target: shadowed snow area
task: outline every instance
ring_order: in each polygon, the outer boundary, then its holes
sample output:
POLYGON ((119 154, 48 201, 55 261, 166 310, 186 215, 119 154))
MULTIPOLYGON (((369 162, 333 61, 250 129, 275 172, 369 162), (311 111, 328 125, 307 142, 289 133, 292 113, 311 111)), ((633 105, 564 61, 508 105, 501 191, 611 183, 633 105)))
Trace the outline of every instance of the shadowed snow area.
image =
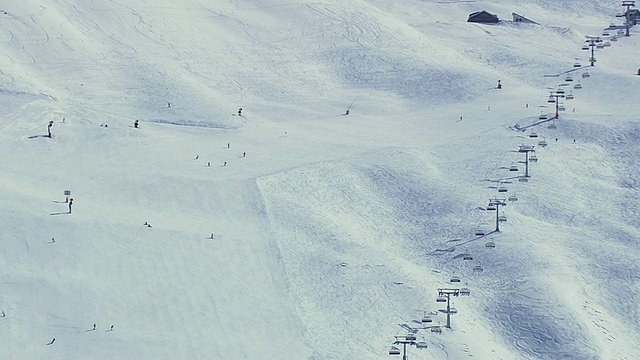
POLYGON ((427 349, 408 344, 410 359, 633 359, 640 351, 640 251, 639 188, 640 32, 633 26, 628 37, 606 27, 622 24, 620 3, 612 1, 283 0, 134 0, 10 0, 0 10, 0 359, 386 359, 393 343, 412 333, 427 349), (585 36, 604 36, 592 68, 582 48, 585 36), (494 26, 467 22, 468 15, 483 9, 504 19, 494 26), (469 296, 450 296, 451 328, 439 289, 469 290, 469 296), (558 114, 548 95, 563 89, 558 114), (511 12, 523 15, 538 24, 511 22, 511 12), (521 146, 534 146, 526 165, 521 146))

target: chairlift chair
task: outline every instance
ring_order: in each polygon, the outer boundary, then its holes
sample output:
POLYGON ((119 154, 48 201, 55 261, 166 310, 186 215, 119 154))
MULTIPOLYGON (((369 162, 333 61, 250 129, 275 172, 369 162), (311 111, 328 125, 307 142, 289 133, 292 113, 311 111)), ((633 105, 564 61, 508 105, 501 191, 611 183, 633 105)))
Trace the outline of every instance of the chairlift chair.
POLYGON ((389 351, 389 355, 392 356, 396 356, 401 354, 401 353, 400 349, 394 346, 393 345, 389 351))
POLYGON ((463 256, 463 260, 468 261, 473 260, 473 258, 470 254, 466 254, 463 256))
POLYGON ((554 96, 550 95, 548 99, 548 103, 555 103, 556 101, 554 96))
POLYGON ((518 168, 516 164, 512 164, 509 168, 510 173, 511 172, 515 172, 518 171, 518 168))
POLYGON ((580 90, 581 88, 582 90, 582 86, 579 82, 574 85, 574 89, 580 90))
POLYGON ((477 230, 476 228, 475 235, 478 236, 484 236, 485 234, 484 230, 483 230, 479 228, 477 230))
POLYGON ((558 106, 558 110, 561 111, 565 111, 566 109, 565 105, 563 103, 559 103, 558 106))
POLYGON ((518 178, 518 181, 521 182, 528 182, 528 178, 524 176, 522 176, 518 178))
POLYGON ((518 200, 517 195, 513 194, 508 197, 508 201, 514 202, 518 200))
POLYGON ((569 75, 567 75, 565 79, 566 82, 572 82, 573 80, 573 78, 569 75))
POLYGON ((557 89, 555 92, 557 94, 562 95, 566 92, 562 89, 557 89))
POLYGON ((422 318, 421 321, 423 324, 427 323, 431 323, 433 320, 429 315, 425 314, 422 318))
POLYGON ((580 62, 576 61, 573 66, 575 68, 580 68, 581 66, 580 62))
POLYGON ((405 340, 410 341, 414 341, 416 340, 416 336, 414 334, 410 333, 405 336, 405 340))
POLYGON ((508 191, 507 187, 506 187, 502 185, 500 186, 499 186, 497 190, 499 191, 497 192, 503 193, 508 191))
POLYGON ((418 341, 415 344, 415 345, 417 349, 424 349, 428 348, 428 346, 427 342, 423 339, 424 340, 418 341))
POLYGON ((597 45, 596 43, 596 48, 598 49, 602 49, 604 48, 604 44, 602 43, 598 43, 597 45))
POLYGON ((534 154, 533 154, 529 157, 529 161, 531 162, 535 162, 534 163, 538 161, 537 156, 534 154))
POLYGON ((507 219, 506 215, 499 215, 498 217, 498 221, 502 222, 506 222, 507 220, 507 219))
POLYGON ((485 244, 486 249, 487 248, 494 249, 495 247, 495 243, 492 241, 490 241, 485 244))
POLYGON ((447 298, 443 296, 440 296, 436 298, 436 302, 442 303, 443 302, 447 302, 447 298))
POLYGON ((574 98, 574 96, 570 91, 565 97, 566 100, 573 100, 574 98))
POLYGON ((586 50, 585 51, 589 50, 589 46, 586 44, 585 43, 582 47, 582 50, 586 50))
POLYGON ((538 136, 538 134, 534 131, 532 131, 529 135, 530 138, 537 138, 538 136))
POLYGON ((481 265, 477 265, 473 267, 473 271, 476 272, 481 272, 483 271, 483 267, 481 265))
POLYGON ((470 289, 468 288, 462 288, 459 290, 459 294, 462 296, 469 296, 470 294, 470 289))
POLYGON ((458 312, 456 308, 450 308, 448 312, 450 314, 457 314, 457 312, 458 312))
POLYGON ((544 140, 540 140, 538 143, 538 145, 542 147, 545 147, 549 144, 545 141, 547 140, 542 139, 544 140))
POLYGON ((590 73, 586 70, 585 71, 582 75, 581 74, 582 78, 586 78, 590 77, 590 73))
MULTIPOLYGON (((487 212, 488 211, 494 211, 496 210, 496 206, 491 204, 486 207, 487 212)), ((484 235, 484 233, 481 229, 477 229, 476 231, 476 235, 478 235, 478 231, 482 231, 482 234, 480 235, 484 235)))
POLYGON ((459 277, 455 276, 452 276, 450 280, 451 283, 459 283, 461 281, 459 277))
POLYGON ((432 328, 430 329, 432 333, 436 333, 441 334, 442 332, 442 330, 440 326, 432 326, 434 327, 430 327, 432 328))
POLYGON ((549 117, 545 114, 542 114, 539 116, 539 120, 547 120, 548 118, 549 117))

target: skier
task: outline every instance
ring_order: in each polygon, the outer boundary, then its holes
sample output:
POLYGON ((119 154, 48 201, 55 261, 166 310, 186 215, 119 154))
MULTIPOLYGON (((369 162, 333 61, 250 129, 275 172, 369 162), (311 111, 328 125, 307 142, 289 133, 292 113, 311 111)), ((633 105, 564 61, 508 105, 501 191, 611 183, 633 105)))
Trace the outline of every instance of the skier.
POLYGON ((225 160, 223 166, 226 166, 227 164, 227 163, 225 160))
POLYGON ((242 108, 239 108, 238 112, 238 116, 242 116, 242 108))
POLYGON ((139 120, 135 120, 134 124, 134 128, 139 128, 139 120))
POLYGON ((243 157, 246 157, 246 152, 243 152, 243 157))
POLYGON ((93 330, 96 330, 96 325, 94 322, 93 326, 93 330))
POLYGON ((55 340, 55 336, 51 341, 51 342, 46 345, 50 345, 54 343, 56 339, 55 340))
POLYGON ((228 143, 227 146, 227 148, 230 148, 230 143, 228 143))
POLYGON ((73 212, 72 211, 73 198, 70 198, 69 201, 68 205, 69 209, 69 213, 73 212))
POLYGON ((168 102, 168 108, 171 108, 171 104, 172 103, 168 102))
POLYGON ((111 325, 110 327, 110 331, 114 331, 113 330, 114 325, 111 325))
POLYGON ((345 114, 345 115, 349 115, 350 114, 350 110, 348 109, 346 109, 345 114))
POLYGON ((497 89, 501 89, 502 87, 501 80, 498 80, 497 89))
POLYGON ((50 121, 47 127, 48 133, 48 137, 51 138, 52 136, 51 129, 53 125, 53 121, 50 121))

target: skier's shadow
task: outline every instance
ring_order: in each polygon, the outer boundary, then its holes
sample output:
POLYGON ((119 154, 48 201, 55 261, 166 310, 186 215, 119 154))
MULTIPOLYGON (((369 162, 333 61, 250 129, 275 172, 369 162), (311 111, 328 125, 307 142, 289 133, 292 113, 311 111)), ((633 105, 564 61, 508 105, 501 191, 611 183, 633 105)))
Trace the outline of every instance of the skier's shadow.
POLYGON ((32 139, 42 137, 48 138, 50 136, 46 135, 34 135, 30 136, 27 138, 32 139))
POLYGON ((50 213, 50 215, 60 215, 67 214, 67 215, 71 213, 69 212, 58 212, 54 213, 50 213))

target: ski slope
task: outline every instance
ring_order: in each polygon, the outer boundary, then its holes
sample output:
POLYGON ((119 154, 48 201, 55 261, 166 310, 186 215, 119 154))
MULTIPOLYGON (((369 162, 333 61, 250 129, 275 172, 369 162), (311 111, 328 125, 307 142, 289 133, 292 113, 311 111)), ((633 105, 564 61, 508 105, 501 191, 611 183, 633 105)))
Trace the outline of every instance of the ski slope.
POLYGON ((588 56, 581 48, 585 36, 601 35, 621 10, 617 1, 426 1, 410 0, 230 1, 10 0, 0 8, 0 311, 0 359, 384 359, 396 337, 412 333, 429 348, 408 347, 410 359, 633 359, 640 350, 638 176, 639 50, 638 29, 596 51, 597 62, 583 78, 588 56), (465 22, 469 14, 483 9, 509 20, 513 11, 540 23, 483 25, 465 22), (452 297, 452 328, 448 329, 437 289, 469 287, 471 296, 452 297), (540 120, 539 115, 554 116, 548 92, 562 88, 573 92, 558 120, 540 120), (537 162, 529 164, 530 181, 522 182, 524 155, 517 151, 522 144, 535 146, 537 162), (505 198, 499 232, 495 232, 495 212, 485 209, 493 198, 505 198), (64 191, 70 189, 74 207, 70 214, 64 191), (434 321, 426 326, 420 321, 427 313, 434 321), (46 137, 51 120, 53 137, 46 137))

